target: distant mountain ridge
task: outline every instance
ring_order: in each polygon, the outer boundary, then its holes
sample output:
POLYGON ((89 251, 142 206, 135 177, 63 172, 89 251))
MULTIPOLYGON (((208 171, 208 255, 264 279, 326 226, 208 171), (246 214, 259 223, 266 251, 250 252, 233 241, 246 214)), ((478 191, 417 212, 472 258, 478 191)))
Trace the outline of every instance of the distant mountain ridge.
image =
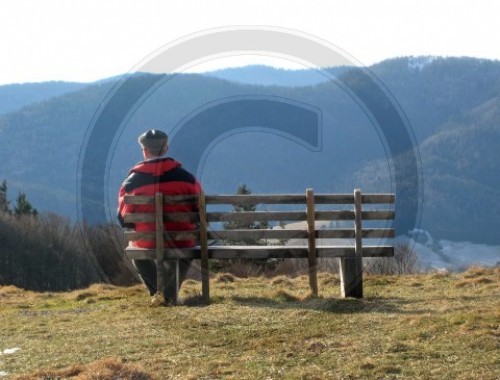
POLYGON ((0 86, 0 115, 18 110, 25 106, 29 105, 71 92, 81 90, 89 84, 72 82, 52 81, 50 82, 16 84, 12 84, 0 86))
MULTIPOLYGON (((322 111, 322 146, 316 151, 311 151, 293 141, 265 131, 249 128, 216 141, 205 154, 202 168, 187 168, 197 170, 207 193, 233 193, 239 184, 245 183, 255 192, 302 192, 307 186, 319 191, 351 192, 355 186, 365 191, 391 191, 392 187, 386 154, 380 139, 370 122, 346 93, 331 81, 304 86, 246 84, 206 75, 190 74, 163 77, 162 85, 135 111, 121 131, 107 166, 107 196, 111 221, 116 207, 116 191, 130 166, 141 159, 136 140, 138 134, 148 128, 162 128, 171 131, 175 141, 175 127, 188 115, 221 99, 230 99, 249 94, 289 99, 316 107, 322 111)), ((437 239, 462 240, 500 245, 500 236, 492 226, 497 225, 500 212, 500 163, 498 151, 500 144, 500 62, 468 58, 444 58, 420 59, 409 57, 384 61, 368 68, 397 100, 413 128, 420 150, 424 191, 422 226, 437 239)), ((79 89, 29 105, 15 112, 0 115, 0 180, 4 178, 9 181, 11 198, 21 189, 39 211, 49 210, 76 218, 76 193, 79 155, 85 136, 96 110, 118 79, 87 85, 79 89)), ((192 144, 172 153, 182 161, 205 147, 196 145, 209 130, 203 129, 193 136, 192 144)), ((148 78, 139 74, 130 82, 131 90, 148 78)), ((254 69, 239 71, 242 78, 254 69)), ((340 75, 356 75, 347 70, 340 75)), ((271 73, 276 69, 266 68, 264 72, 271 73)), ((238 68, 230 71, 238 77, 238 68)), ((285 122, 290 115, 282 114, 285 122)))
POLYGON ((349 67, 340 67, 330 68, 326 70, 303 69, 299 70, 280 69, 262 65, 252 65, 243 67, 222 69, 203 73, 204 76, 216 78, 243 84, 270 86, 299 87, 308 86, 312 86, 329 81, 332 76, 337 76, 350 69, 349 67))

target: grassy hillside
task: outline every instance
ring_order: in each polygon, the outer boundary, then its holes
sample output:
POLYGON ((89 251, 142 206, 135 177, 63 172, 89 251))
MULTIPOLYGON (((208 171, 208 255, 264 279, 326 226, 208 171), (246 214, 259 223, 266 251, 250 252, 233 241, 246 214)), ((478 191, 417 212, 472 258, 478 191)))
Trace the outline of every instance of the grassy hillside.
POLYGON ((0 353, 0 372, 10 379, 366 379, 497 379, 500 372, 500 270, 475 268, 460 274, 435 274, 397 277, 373 276, 366 279, 365 300, 339 299, 338 277, 331 274, 320 274, 321 298, 309 299, 306 277, 265 279, 259 278, 239 279, 220 275, 212 280, 212 305, 206 306, 195 305, 201 285, 192 279, 184 285, 181 293, 187 305, 172 307, 149 307, 149 299, 142 287, 118 288, 105 285, 95 285, 87 289, 68 293, 33 293, 10 287, 0 287, 0 353))

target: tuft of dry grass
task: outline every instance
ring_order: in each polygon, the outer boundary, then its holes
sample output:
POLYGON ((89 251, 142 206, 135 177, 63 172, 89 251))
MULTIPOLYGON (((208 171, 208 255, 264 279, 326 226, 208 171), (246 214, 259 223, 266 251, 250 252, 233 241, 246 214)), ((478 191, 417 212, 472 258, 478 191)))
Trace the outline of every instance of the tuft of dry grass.
POLYGON ((281 289, 274 293, 273 298, 281 302, 287 302, 298 301, 301 299, 300 298, 293 294, 292 294, 285 290, 281 289))
POLYGON ((183 301, 178 306, 151 308, 149 295, 142 286, 126 287, 99 285, 68 293, 34 293, 11 287, 0 287, 0 351, 18 346, 21 350, 0 357, 0 370, 8 373, 10 379, 166 379, 445 379, 497 380, 500 369, 499 351, 500 347, 500 270, 484 268, 475 268, 463 273, 396 276, 365 276, 363 299, 340 299, 337 275, 318 273, 320 296, 311 298, 307 276, 267 278, 259 277, 240 278, 227 282, 211 278, 211 305, 200 304, 201 282, 190 280, 183 283, 180 296, 183 301))
POLYGON ((229 273, 218 273, 215 279, 215 282, 220 283, 231 283, 236 281, 237 280, 235 276, 233 274, 229 273))
POLYGON ((272 286, 276 286, 293 287, 293 282, 289 277, 282 275, 271 279, 271 284, 272 286))
POLYGON ((149 374, 140 365, 123 363, 117 359, 107 358, 85 365, 74 365, 68 368, 57 370, 39 371, 26 375, 17 376, 14 380, 60 380, 64 379, 73 380, 155 380, 156 378, 149 374))
POLYGON ((467 271, 463 273, 463 277, 468 278, 472 278, 486 275, 487 274, 493 274, 494 270, 493 268, 487 268, 476 266, 471 266, 467 271))

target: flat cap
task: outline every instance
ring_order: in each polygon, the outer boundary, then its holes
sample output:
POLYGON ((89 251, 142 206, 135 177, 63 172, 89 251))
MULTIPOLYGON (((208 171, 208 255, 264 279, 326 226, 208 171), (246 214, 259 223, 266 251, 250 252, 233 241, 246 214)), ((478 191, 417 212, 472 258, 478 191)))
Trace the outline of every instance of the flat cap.
POLYGON ((168 145, 168 135, 164 132, 160 130, 152 129, 145 132, 139 136, 138 141, 141 146, 149 151, 154 152, 159 152, 168 145))

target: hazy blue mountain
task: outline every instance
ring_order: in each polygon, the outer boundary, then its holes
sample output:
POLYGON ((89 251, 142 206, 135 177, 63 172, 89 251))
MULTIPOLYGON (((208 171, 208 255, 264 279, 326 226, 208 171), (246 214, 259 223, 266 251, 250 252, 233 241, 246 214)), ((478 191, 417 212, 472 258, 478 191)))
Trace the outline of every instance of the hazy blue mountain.
POLYGON ((46 100, 56 96, 79 90, 87 86, 87 84, 79 83, 56 81, 49 81, 51 82, 34 83, 12 84, 0 86, 0 114, 3 114, 17 110, 28 105, 46 100))
MULTIPOLYGON (((494 244, 499 242, 495 229, 500 211, 500 155, 498 151, 500 144, 500 97, 473 109, 462 118, 468 122, 460 124, 448 124, 422 142, 419 149, 422 160, 424 199, 422 217, 422 225, 435 236, 455 241, 464 240, 494 244)), ((387 173, 381 170, 385 162, 378 160, 369 163, 353 175, 353 182, 364 188, 380 189, 388 180, 387 173)))
MULTIPOLYGON (((136 136, 148 128, 163 128, 172 134, 172 155, 198 174, 207 193, 232 193, 244 182, 255 192, 302 192, 309 186, 320 192, 351 192, 355 186, 365 191, 393 191, 390 175, 390 164, 382 136, 349 93, 332 81, 300 87, 290 85, 260 86, 195 74, 166 76, 139 74, 128 80, 123 102, 139 90, 154 82, 153 90, 141 99, 140 106, 132 109, 123 122, 117 115, 110 113, 102 131, 119 126, 118 132, 106 158, 105 189, 99 188, 100 172, 99 146, 88 156, 91 182, 106 196, 109 219, 113 220, 116 203, 116 193, 129 168, 141 158, 136 136), (245 125, 237 113, 220 113, 193 132, 187 141, 179 146, 179 126, 203 110, 214 109, 217 104, 245 99, 249 95, 289 101, 319 110, 321 117, 319 144, 313 147, 267 128, 269 120, 257 112, 251 119, 251 124, 245 125), (213 141, 204 153, 198 167, 192 159, 207 147, 203 144, 222 121, 241 128, 235 133, 228 133, 213 141)), ((466 58, 446 58, 411 57, 388 60, 368 68, 380 80, 380 86, 392 93, 412 126, 421 155, 424 192, 422 228, 428 229, 435 238, 500 244, 500 236, 495 230, 500 212, 500 174, 498 149, 500 144, 500 62, 466 58)), ((34 104, 0 117, 0 179, 8 179, 11 200, 22 190, 39 211, 48 210, 76 218, 79 160, 85 152, 86 136, 98 109, 106 105, 106 96, 113 93, 117 78, 87 86, 79 90, 34 104)), ((290 126, 297 123, 295 114, 278 111, 274 118, 290 126)), ((358 82, 360 73, 352 69, 339 74, 347 81, 358 82)), ((252 71, 241 69, 240 76, 252 71)))
POLYGON ((217 70, 205 73, 203 75, 243 84, 271 86, 299 87, 304 86, 312 86, 329 81, 334 77, 344 72, 350 68, 342 67, 331 68, 325 71, 306 69, 297 70, 285 69, 278 69, 263 65, 250 65, 245 67, 233 68, 229 68, 217 70))

